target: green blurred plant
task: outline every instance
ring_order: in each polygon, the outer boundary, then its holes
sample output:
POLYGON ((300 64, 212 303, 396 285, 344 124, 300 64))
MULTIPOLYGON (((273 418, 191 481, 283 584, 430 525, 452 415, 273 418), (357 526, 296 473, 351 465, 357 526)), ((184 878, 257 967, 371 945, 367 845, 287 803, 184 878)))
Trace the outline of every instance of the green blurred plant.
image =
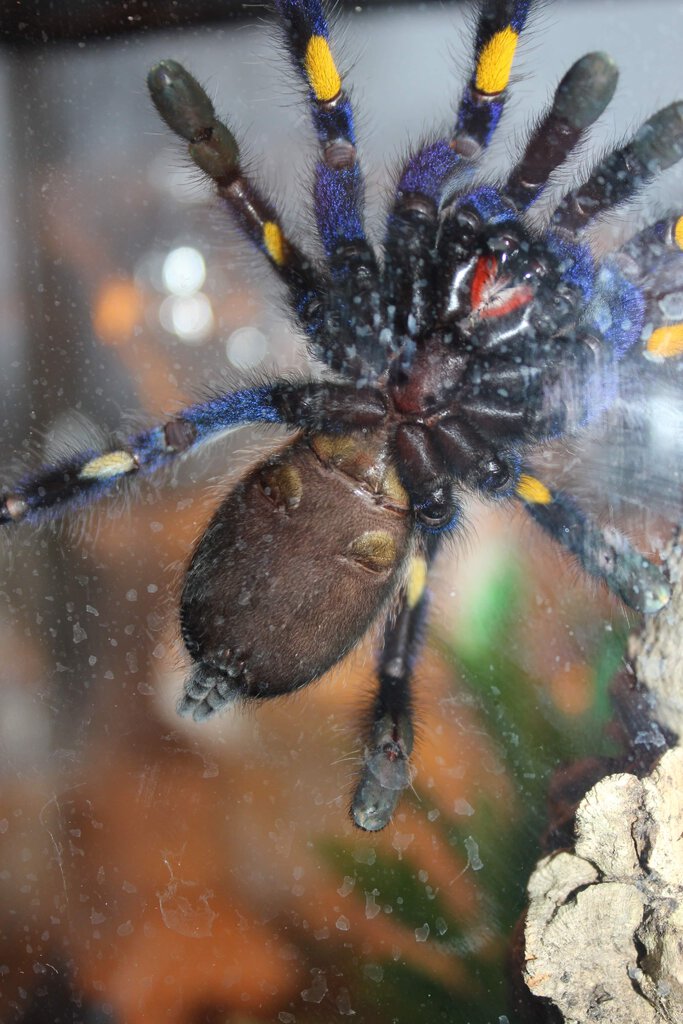
POLYGON ((359 965, 359 980, 353 991, 356 1020, 400 1024, 434 1024, 438 1021, 477 1024, 510 1024, 505 963, 511 933, 524 907, 526 882, 539 855, 539 840, 546 826, 546 795, 550 777, 560 764, 611 752, 604 728, 611 714, 607 687, 623 656, 627 624, 603 622, 588 629, 585 656, 594 680, 595 700, 582 715, 564 715, 549 698, 544 680, 533 678, 516 657, 519 629, 532 600, 517 562, 511 557, 484 580, 469 601, 467 623, 461 623, 457 635, 431 637, 452 669, 454 690, 475 712, 504 762, 515 793, 514 806, 503 820, 493 798, 482 796, 471 816, 458 819, 431 812, 430 794, 420 792, 420 813, 427 815, 454 851, 454 879, 464 857, 476 878, 480 914, 475 924, 457 921, 439 892, 422 879, 425 874, 411 863, 409 853, 395 861, 380 853, 359 864, 355 850, 330 840, 321 848, 324 859, 339 875, 354 879, 357 898, 370 899, 390 910, 421 941, 430 941, 456 957, 471 981, 469 993, 455 992, 404 962, 359 965))

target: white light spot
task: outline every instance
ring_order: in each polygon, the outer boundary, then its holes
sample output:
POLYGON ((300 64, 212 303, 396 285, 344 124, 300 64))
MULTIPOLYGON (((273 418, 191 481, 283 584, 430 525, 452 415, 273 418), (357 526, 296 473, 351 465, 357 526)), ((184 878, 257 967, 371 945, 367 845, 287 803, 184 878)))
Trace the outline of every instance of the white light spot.
POLYGON ((260 364, 266 356, 268 346, 266 338, 262 332, 255 328, 249 327, 244 327, 232 332, 226 343, 226 354, 230 363, 238 369, 250 369, 260 364))
POLYGON ((202 254, 195 248, 188 246, 181 246, 169 252, 164 261, 162 271, 162 278, 164 286, 171 294, 182 297, 192 296, 202 288, 206 277, 206 266, 202 254))
POLYGON ((184 297, 168 296, 162 303, 159 310, 159 319, 165 330, 175 335, 181 340, 189 344, 201 343, 211 334, 214 323, 214 316, 210 301, 204 293, 199 292, 193 295, 184 297))

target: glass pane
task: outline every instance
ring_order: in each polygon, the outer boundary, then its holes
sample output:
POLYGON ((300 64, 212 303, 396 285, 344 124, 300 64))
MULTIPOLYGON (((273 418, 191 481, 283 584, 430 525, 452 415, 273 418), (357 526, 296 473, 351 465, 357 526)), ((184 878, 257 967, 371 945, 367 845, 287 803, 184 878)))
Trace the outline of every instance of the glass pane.
MULTIPOLYGON (((512 1022, 506 968, 509 943, 547 824, 547 785, 559 765, 610 752, 608 684, 621 660, 632 615, 582 574, 510 504, 467 500, 467 529, 445 544, 431 582, 431 613, 414 681, 417 734, 412 783, 387 829, 374 835, 353 828, 347 810, 363 754, 380 628, 377 623, 341 666, 302 693, 193 723, 175 714, 188 660, 180 639, 178 605, 185 564, 219 501, 250 466, 283 443, 284 429, 247 427, 161 474, 41 530, 19 527, 0 546, 0 690, 0 1019, 9 1021, 178 1022, 327 1021, 346 1016, 372 1022, 512 1022)), ((111 431, 137 432, 207 394, 276 373, 303 374, 308 363, 267 263, 239 234, 148 101, 144 76, 157 59, 174 56, 194 71, 244 142, 249 166, 275 196, 295 237, 311 236, 311 182, 316 146, 301 93, 270 27, 254 20, 0 53, 0 231, 1 376, 7 481, 78 448, 99 449, 111 431)), ((433 128, 449 131, 467 57, 471 12, 459 3, 353 7, 341 15, 342 55, 358 112, 372 239, 382 240, 386 197, 403 153, 433 128)), ((587 50, 608 50, 622 70, 616 97, 571 166, 581 168, 678 95, 681 15, 674 4, 573 1, 542 6, 520 46, 502 129, 482 163, 482 174, 499 181, 565 69, 587 50)), ((675 371, 663 381, 649 365, 641 370, 638 428, 618 409, 610 411, 610 446, 602 427, 542 454, 538 468, 602 516, 612 515, 647 555, 657 551, 681 505, 675 371)), ((680 170, 657 177, 644 202, 609 218, 595 245, 616 245, 680 194, 680 170)), ((294 596, 309 583, 292 577, 294 596)), ((558 199, 568 175, 549 193, 558 199)))

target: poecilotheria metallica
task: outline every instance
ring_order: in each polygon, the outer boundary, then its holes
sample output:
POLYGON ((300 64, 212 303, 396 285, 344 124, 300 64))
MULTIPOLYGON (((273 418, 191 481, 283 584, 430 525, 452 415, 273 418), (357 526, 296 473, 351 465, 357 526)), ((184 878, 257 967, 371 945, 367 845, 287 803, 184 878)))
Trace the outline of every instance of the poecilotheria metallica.
POLYGON ((610 153, 558 202, 541 228, 530 217, 547 184, 610 103, 618 74, 608 56, 591 52, 568 69, 515 166, 503 181, 482 180, 479 158, 491 142, 504 109, 517 42, 527 20, 532 0, 487 0, 476 26, 471 75, 458 107, 453 132, 415 149, 399 171, 381 246, 370 243, 364 229, 364 190, 351 107, 332 53, 325 13, 319 0, 275 0, 290 56, 306 87, 320 150, 313 184, 313 205, 322 256, 288 238, 277 210, 241 168, 239 144, 195 79, 175 60, 162 61, 148 75, 151 97, 165 123, 187 143, 191 159, 214 183, 220 199, 284 284, 292 317, 320 371, 305 379, 260 381, 184 409, 166 423, 38 469, 3 491, 0 522, 39 524, 115 490, 125 478, 154 471, 219 435, 247 423, 280 423, 295 432, 290 445, 251 470, 219 507, 190 559, 181 599, 181 630, 192 663, 179 710, 200 720, 235 702, 282 695, 306 686, 345 656, 381 616, 385 623, 363 761, 351 808, 355 824, 374 831, 386 825, 409 778, 414 725, 410 683, 427 616, 429 568, 445 536, 459 529, 463 494, 468 491, 521 504, 535 521, 628 605, 649 614, 665 604, 670 590, 662 573, 613 529, 603 529, 569 494, 555 491, 532 471, 527 460, 549 439, 574 433, 599 418, 616 398, 621 367, 646 355, 666 361, 683 353, 683 324, 664 318, 662 298, 675 289, 683 245, 683 217, 660 218, 602 261, 592 252, 586 229, 683 156, 683 104, 675 102, 650 118, 625 145, 610 153))

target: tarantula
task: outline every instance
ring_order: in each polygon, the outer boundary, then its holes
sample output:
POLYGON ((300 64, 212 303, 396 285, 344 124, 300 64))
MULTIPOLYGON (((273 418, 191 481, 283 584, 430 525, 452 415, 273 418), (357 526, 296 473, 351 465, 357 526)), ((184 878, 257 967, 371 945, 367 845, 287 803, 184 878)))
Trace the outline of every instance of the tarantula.
POLYGON ((380 252, 367 239, 363 223, 364 190, 351 105, 332 54, 322 0, 274 0, 292 62, 305 83, 319 147, 312 197, 323 258, 313 259, 286 236, 276 209, 242 170, 238 143, 197 81, 177 61, 163 60, 148 75, 151 97, 166 125, 187 143, 189 153, 251 242, 259 247, 284 285, 292 317, 321 373, 304 380, 274 380, 221 394, 183 410, 168 422, 32 472, 1 496, 0 523, 40 523, 112 491, 127 477, 156 470, 223 432, 254 422, 285 424, 296 433, 286 448, 253 468, 219 506, 190 559, 179 606, 182 635, 192 663, 178 711, 202 720, 234 702, 288 694, 317 679, 351 650, 381 615, 386 619, 363 761, 350 812, 357 826, 373 831, 385 827, 410 776, 413 724, 411 678, 427 615, 427 573, 444 536, 458 528, 464 491, 518 501, 538 524, 631 607, 652 614, 669 600, 666 577, 613 529, 603 529, 567 494, 554 491, 534 475, 525 461, 539 445, 593 422, 615 399, 619 364, 641 352, 666 360, 683 352, 683 324, 665 321, 659 299, 674 288, 683 249, 683 217, 654 222, 600 263, 583 234, 599 215, 634 196, 654 176, 683 156, 683 103, 674 103, 649 119, 628 143, 605 156, 584 181, 566 192, 543 229, 531 229, 525 214, 613 97, 618 72, 605 54, 590 53, 571 66, 505 182, 475 182, 480 154, 489 146, 505 106, 516 44, 526 24, 532 0, 484 0, 476 28, 471 71, 450 137, 434 139, 412 153, 400 170, 380 252))

